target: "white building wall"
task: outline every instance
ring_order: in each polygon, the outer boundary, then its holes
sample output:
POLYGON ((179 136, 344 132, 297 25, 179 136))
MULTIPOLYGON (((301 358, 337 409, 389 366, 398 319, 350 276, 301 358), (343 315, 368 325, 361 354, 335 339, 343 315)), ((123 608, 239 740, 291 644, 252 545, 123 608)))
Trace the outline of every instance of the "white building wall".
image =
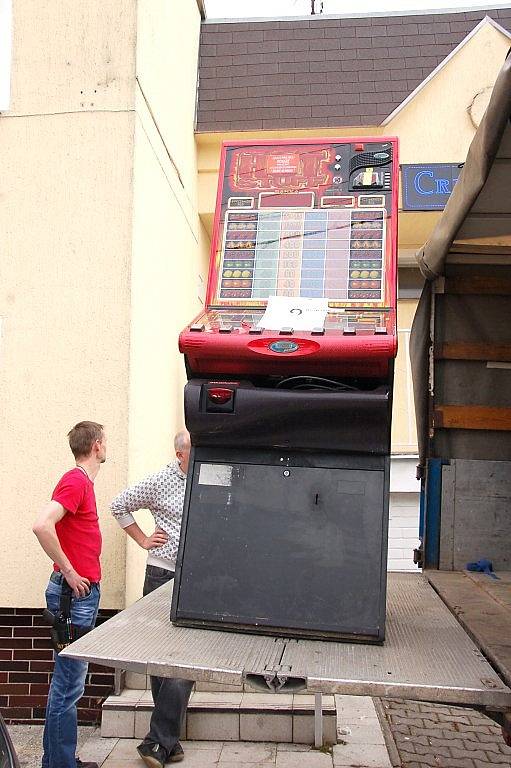
POLYGON ((420 483, 415 477, 416 466, 418 460, 417 456, 393 456, 391 462, 389 515, 388 556, 388 571, 406 571, 417 572, 417 567, 413 562, 413 550, 418 546, 419 504, 420 483))

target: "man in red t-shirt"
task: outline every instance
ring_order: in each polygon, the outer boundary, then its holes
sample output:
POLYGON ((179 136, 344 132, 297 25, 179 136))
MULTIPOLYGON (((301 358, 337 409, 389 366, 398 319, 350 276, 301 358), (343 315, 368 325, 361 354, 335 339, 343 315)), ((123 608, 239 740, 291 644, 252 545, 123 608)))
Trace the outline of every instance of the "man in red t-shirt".
MULTIPOLYGON (((87 420, 76 425, 68 434, 70 447, 76 460, 76 467, 65 473, 53 491, 52 498, 38 514, 33 530, 46 554, 54 561, 53 569, 45 596, 48 610, 54 614, 59 613, 63 582, 67 582, 72 591, 70 619, 73 625, 81 627, 92 627, 96 620, 99 603, 101 571, 100 565, 101 539, 94 489, 94 480, 106 458, 106 439, 102 425, 87 420)), ((84 662, 66 658, 56 655, 53 675, 49 691, 43 740, 42 768, 98 768, 96 763, 84 763, 76 757, 77 727, 77 703, 83 694, 88 664, 84 662)))

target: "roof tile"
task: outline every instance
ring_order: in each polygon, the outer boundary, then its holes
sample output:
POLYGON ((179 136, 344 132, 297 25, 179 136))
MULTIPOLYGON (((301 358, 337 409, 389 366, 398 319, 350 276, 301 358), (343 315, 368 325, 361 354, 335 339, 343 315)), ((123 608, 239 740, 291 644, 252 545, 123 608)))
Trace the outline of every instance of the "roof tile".
POLYGON ((313 40, 309 42, 309 50, 339 50, 341 46, 341 41, 340 37, 334 37, 330 38, 323 38, 319 40, 313 40))
POLYGON ((288 51, 308 51, 309 47, 309 42, 308 40, 292 38, 288 40, 284 40, 279 43, 279 50, 288 51))
POLYGON ((254 129, 377 125, 413 92, 487 14, 507 29, 511 29, 511 7, 478 11, 380 16, 372 17, 291 19, 284 21, 220 23, 203 23, 201 31, 197 131, 249 130, 254 129))
POLYGON ((371 59, 362 59, 360 60, 343 60, 341 63, 341 69, 344 71, 353 71, 358 72, 362 70, 374 70, 374 61, 371 59))
POLYGON ((230 42, 232 43, 218 44, 217 47, 217 53, 220 55, 224 54, 227 55, 238 55, 244 54, 248 52, 247 47, 248 43, 244 43, 230 42))
POLYGON ((219 30, 210 31, 207 27, 203 26, 201 32, 201 45, 206 44, 214 44, 218 43, 222 44, 232 42, 233 40, 233 33, 231 27, 220 25, 215 25, 219 30))
POLYGON ((236 33, 236 41, 240 43, 246 42, 248 43, 264 41, 264 34, 263 30, 242 30, 236 33))
POLYGON ((251 42, 247 43, 247 53, 258 53, 263 55, 267 53, 275 53, 279 51, 279 45, 278 41, 264 41, 260 42, 251 42))
POLYGON ((394 24, 390 23, 387 27, 388 33, 390 35, 414 35, 419 34, 419 28, 417 23, 408 23, 394 24))
POLYGON ((352 28, 343 27, 343 28, 333 26, 330 28, 325 28, 323 37, 326 38, 336 37, 337 38, 343 39, 356 36, 356 28, 352 27, 352 28))

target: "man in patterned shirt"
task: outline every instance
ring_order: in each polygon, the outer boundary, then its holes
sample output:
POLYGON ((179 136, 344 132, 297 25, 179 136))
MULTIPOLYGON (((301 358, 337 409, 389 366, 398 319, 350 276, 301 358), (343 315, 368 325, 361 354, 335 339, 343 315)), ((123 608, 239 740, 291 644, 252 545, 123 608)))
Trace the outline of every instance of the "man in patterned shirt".
MULTIPOLYGON (((184 430, 177 433, 174 439, 176 459, 158 472, 147 477, 118 495, 111 503, 111 510, 118 523, 136 543, 148 552, 143 594, 147 594, 163 584, 173 579, 178 549, 186 481, 190 452, 190 435, 184 430), (141 509, 148 509, 153 515, 156 526, 154 533, 148 536, 140 529, 132 514, 141 509)), ((193 685, 192 681, 181 679, 150 677, 154 705, 149 732, 137 749, 142 759, 149 768, 164 768, 165 762, 179 762, 185 757, 179 741, 179 735, 193 685)))

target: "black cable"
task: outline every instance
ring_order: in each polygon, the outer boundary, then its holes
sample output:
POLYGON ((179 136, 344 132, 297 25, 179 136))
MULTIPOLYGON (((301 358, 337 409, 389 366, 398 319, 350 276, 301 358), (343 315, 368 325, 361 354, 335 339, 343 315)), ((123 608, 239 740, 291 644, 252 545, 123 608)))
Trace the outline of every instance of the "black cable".
POLYGON ((306 376, 291 376, 276 383, 275 388, 280 388, 291 385, 290 389, 318 389, 332 391, 351 391, 355 392, 359 391, 357 388, 346 384, 329 379, 320 377, 306 376))

